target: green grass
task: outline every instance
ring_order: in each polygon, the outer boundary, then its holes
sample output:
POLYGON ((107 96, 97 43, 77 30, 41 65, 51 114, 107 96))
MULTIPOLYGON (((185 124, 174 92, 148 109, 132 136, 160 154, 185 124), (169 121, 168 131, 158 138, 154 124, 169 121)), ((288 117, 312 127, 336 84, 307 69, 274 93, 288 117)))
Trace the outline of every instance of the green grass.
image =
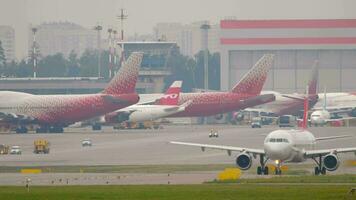
POLYGON ((225 168, 234 167, 233 165, 225 164, 207 164, 205 165, 111 165, 89 166, 49 166, 45 167, 39 166, 40 167, 32 166, 25 166, 21 167, 15 166, 0 166, 0 173, 20 173, 21 169, 28 168, 36 168, 41 169, 43 173, 77 173, 81 172, 88 173, 166 173, 183 172, 206 171, 221 171, 225 169, 225 168))
POLYGON ((264 183, 277 183, 281 184, 286 183, 335 183, 354 183, 356 188, 356 175, 352 174, 346 174, 342 175, 334 175, 316 176, 312 175, 306 176, 275 176, 268 178, 242 179, 237 180, 217 181, 216 180, 211 182, 212 183, 245 183, 249 184, 264 183))
MULTIPOLYGON (((252 184, 233 184, 205 184, 201 185, 148 185, 126 186, 55 186, 31 187, 31 191, 28 193, 24 187, 0 187, 0 200, 11 200, 24 199, 29 200, 42 199, 52 199, 56 200, 69 199, 85 199, 96 200, 116 199, 135 200, 140 199, 151 200, 149 199, 158 200, 170 199, 175 200, 209 200, 231 200, 235 199, 242 200, 248 199, 261 200, 267 200, 271 199, 276 200, 284 199, 293 200, 320 199, 328 200, 343 199, 347 197, 347 193, 350 189, 350 186, 302 186, 264 186, 252 184)), ((355 199, 356 196, 349 196, 349 199, 355 199)))

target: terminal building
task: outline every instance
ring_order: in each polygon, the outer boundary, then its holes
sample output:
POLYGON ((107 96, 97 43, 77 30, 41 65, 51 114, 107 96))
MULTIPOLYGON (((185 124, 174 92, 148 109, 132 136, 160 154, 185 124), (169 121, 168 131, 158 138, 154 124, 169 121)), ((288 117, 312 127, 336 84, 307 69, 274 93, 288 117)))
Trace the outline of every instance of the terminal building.
POLYGON ((264 90, 272 90, 285 93, 301 92, 305 91, 306 83, 309 77, 310 70, 314 62, 318 59, 319 71, 319 92, 323 90, 322 88, 326 87, 328 92, 351 91, 356 91, 356 19, 343 19, 315 20, 311 19, 309 20, 221 20, 220 26, 221 80, 221 86, 222 90, 227 90, 232 88, 255 62, 265 53, 270 53, 275 54, 275 61, 266 83, 264 90))

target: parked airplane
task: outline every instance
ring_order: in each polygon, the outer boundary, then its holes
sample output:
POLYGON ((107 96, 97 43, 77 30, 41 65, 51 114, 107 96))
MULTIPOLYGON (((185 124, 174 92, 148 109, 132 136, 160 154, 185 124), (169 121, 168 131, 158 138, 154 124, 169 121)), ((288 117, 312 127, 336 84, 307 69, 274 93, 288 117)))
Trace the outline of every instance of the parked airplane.
MULTIPOLYGON (((316 108, 312 110, 316 110, 311 113, 310 121, 312 125, 318 126, 322 126, 329 122, 345 120, 354 119, 356 118, 356 116, 352 117, 342 117, 337 114, 346 113, 352 114, 352 109, 356 109, 349 106, 343 106, 333 107, 333 110, 328 110, 327 103, 327 94, 325 90, 324 93, 324 97, 320 98, 323 103, 322 109, 318 108, 316 108), (333 115, 337 117, 332 117, 333 115)), ((354 105, 356 108, 356 97, 354 100, 354 105)), ((345 99, 347 103, 351 103, 345 99)))
POLYGON ((164 96, 159 99, 155 105, 144 105, 136 104, 119 110, 105 115, 105 122, 110 124, 111 123, 119 123, 127 121, 128 122, 141 122, 149 120, 154 120, 168 116, 177 113, 184 111, 185 109, 190 103, 189 101, 181 105, 178 105, 178 101, 180 96, 182 81, 175 81, 167 90, 164 96))
POLYGON ((339 166, 340 162, 337 155, 341 153, 356 152, 356 147, 346 148, 339 148, 315 150, 315 145, 317 141, 349 137, 345 135, 337 136, 315 138, 313 134, 307 130, 308 114, 308 99, 306 96, 304 103, 304 107, 303 128, 299 130, 276 130, 268 134, 264 141, 264 149, 259 149, 229 146, 217 145, 201 144, 197 143, 177 142, 172 141, 170 143, 174 144, 200 147, 203 151, 207 148, 225 150, 226 150, 230 156, 232 151, 240 152, 236 159, 236 164, 240 169, 245 170, 249 169, 252 164, 252 157, 259 155, 260 165, 257 169, 257 174, 261 175, 264 174, 269 174, 269 170, 266 164, 268 160, 276 161, 275 162, 277 166, 274 174, 281 174, 281 165, 286 162, 297 163, 302 162, 308 159, 313 159, 317 165, 315 168, 315 175, 326 174, 326 171, 335 171, 339 166))
MULTIPOLYGON (((278 92, 272 91, 262 91, 261 94, 273 94, 276 96, 276 100, 268 103, 264 104, 251 108, 246 109, 246 111, 251 111, 251 112, 255 111, 261 113, 265 113, 270 116, 293 115, 297 115, 303 110, 303 106, 304 94, 282 94, 278 92)), ((318 62, 316 61, 312 68, 311 73, 308 84, 309 89, 308 94, 309 92, 309 104, 312 106, 316 104, 318 100, 317 88, 318 78, 318 62)))
POLYGON ((143 55, 142 53, 137 52, 132 54, 123 67, 121 67, 116 76, 110 82, 106 88, 102 92, 95 94, 71 95, 34 95, 20 92, 0 91, 0 122, 3 124, 11 124, 15 126, 17 133, 27 133, 27 125, 38 125, 36 132, 63 132, 63 128, 76 122, 102 115, 115 110, 129 106, 138 102, 139 98, 135 91, 135 87, 138 76, 139 67, 141 63, 143 55))
POLYGON ((248 73, 244 75, 242 79, 235 85, 231 91, 227 92, 211 92, 189 93, 182 93, 177 104, 181 105, 187 102, 191 101, 184 111, 168 116, 171 117, 187 117, 210 116, 241 109, 273 101, 276 97, 272 94, 259 95, 267 77, 268 72, 272 65, 274 56, 270 54, 266 54, 250 69, 248 73))
MULTIPOLYGON (((259 95, 267 77, 268 72, 272 64, 274 55, 268 54, 263 56, 232 90, 231 92, 211 92, 189 93, 181 93, 178 98, 179 112, 174 112, 168 115, 164 114, 167 117, 186 117, 209 116, 245 108, 273 101, 275 98, 274 94, 259 95)), ((157 112, 155 111, 147 111, 153 108, 148 106, 145 112, 132 112, 133 116, 127 110, 122 112, 118 110, 117 114, 114 113, 106 116, 106 120, 102 119, 92 119, 89 121, 95 121, 92 129, 99 130, 100 128, 98 122, 105 123, 105 121, 111 122, 122 122, 127 120, 131 117, 140 115, 140 119, 150 119, 151 115, 150 112, 157 112)), ((145 95, 140 95, 141 101, 137 104, 146 104, 158 99, 161 99, 165 95, 155 94, 147 94, 145 95)), ((140 106, 141 109, 146 106, 140 106)))

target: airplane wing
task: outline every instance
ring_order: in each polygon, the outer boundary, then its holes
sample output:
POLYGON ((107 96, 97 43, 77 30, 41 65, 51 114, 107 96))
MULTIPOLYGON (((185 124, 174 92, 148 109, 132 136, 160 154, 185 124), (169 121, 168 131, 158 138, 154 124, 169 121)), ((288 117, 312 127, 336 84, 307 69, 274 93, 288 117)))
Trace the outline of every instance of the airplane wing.
POLYGON ((311 158, 322 155, 320 156, 326 155, 332 153, 336 154, 341 153, 345 153, 354 152, 356 155, 356 147, 352 147, 354 148, 340 148, 332 149, 316 150, 309 150, 304 153, 306 157, 311 158))
POLYGON ((304 101, 304 97, 299 95, 300 96, 296 95, 291 95, 283 94, 280 96, 285 97, 291 99, 297 100, 304 101))
POLYGON ((262 104, 267 103, 273 101, 275 101, 276 97, 274 94, 264 94, 260 95, 248 98, 249 99, 242 100, 240 101, 241 105, 241 107, 246 108, 251 107, 262 104))
POLYGON ((350 135, 341 135, 339 136, 333 136, 323 137, 315 138, 316 141, 330 140, 344 138, 353 137, 350 135))
POLYGON ((185 102, 179 106, 174 106, 167 108, 163 109, 167 112, 171 112, 176 111, 178 112, 176 113, 184 111, 188 106, 192 104, 192 100, 189 100, 185 102))
POLYGON ((158 100, 164 96, 164 94, 160 94, 158 93, 156 94, 141 94, 139 95, 140 99, 138 103, 136 104, 141 105, 150 105, 155 104, 158 100))
POLYGON ((355 119, 356 117, 340 117, 342 118, 332 119, 327 119, 324 121, 329 122, 340 121, 344 120, 348 120, 355 119))
POLYGON ((229 146, 217 145, 204 144, 194 143, 180 142, 174 141, 169 142, 172 144, 191 146, 200 147, 202 151, 205 151, 206 148, 211 149, 226 150, 230 156, 232 151, 244 152, 253 154, 264 155, 265 153, 263 149, 257 149, 238 147, 229 146))

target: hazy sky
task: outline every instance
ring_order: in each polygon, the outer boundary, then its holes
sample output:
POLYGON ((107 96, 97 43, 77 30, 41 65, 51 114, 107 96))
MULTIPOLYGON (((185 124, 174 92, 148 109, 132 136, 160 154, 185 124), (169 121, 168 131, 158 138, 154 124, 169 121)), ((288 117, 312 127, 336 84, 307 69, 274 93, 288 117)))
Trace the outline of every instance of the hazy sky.
POLYGON ((92 27, 98 23, 102 24, 106 30, 109 26, 118 28, 119 23, 116 17, 119 13, 120 8, 125 8, 129 16, 126 22, 126 32, 130 35, 135 34, 152 33, 152 29, 155 24, 159 22, 176 22, 187 23, 204 20, 208 20, 212 23, 216 23, 222 18, 233 16, 239 19, 281 19, 338 18, 356 18, 356 0, 0 0, 0 25, 10 25, 14 27, 16 32, 16 41, 17 57, 21 57, 27 54, 27 29, 30 23, 37 25, 43 22, 64 21, 74 22, 82 25, 86 27, 92 27))

